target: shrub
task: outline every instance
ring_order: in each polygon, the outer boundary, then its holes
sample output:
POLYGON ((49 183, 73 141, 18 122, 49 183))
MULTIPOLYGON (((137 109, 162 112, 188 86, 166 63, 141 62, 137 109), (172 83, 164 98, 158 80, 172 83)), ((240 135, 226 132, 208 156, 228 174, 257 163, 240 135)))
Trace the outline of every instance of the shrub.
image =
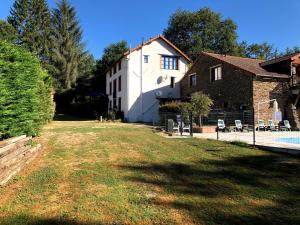
POLYGON ((52 96, 52 80, 45 70, 43 70, 37 57, 36 57, 22 47, 1 41, 0 44, 0 139, 24 134, 36 136, 42 125, 49 121, 53 118, 54 110, 54 106, 52 96))
POLYGON ((181 106, 180 108, 181 103, 179 102, 177 102, 173 101, 175 102, 170 102, 160 106, 159 108, 159 112, 162 113, 168 112, 169 113, 180 113, 181 111, 181 106))

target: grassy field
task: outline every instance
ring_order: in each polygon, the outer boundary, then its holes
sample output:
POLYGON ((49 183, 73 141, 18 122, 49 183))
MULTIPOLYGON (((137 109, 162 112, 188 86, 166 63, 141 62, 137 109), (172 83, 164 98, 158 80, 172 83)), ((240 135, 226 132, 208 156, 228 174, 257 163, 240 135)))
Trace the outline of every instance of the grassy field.
POLYGON ((92 121, 56 121, 46 127, 39 139, 44 148, 38 157, 6 186, 0 189, 0 224, 76 224, 80 225, 101 224, 300 224, 300 159, 221 142, 195 139, 167 139, 156 134, 150 128, 140 125, 109 123, 100 123, 92 121))

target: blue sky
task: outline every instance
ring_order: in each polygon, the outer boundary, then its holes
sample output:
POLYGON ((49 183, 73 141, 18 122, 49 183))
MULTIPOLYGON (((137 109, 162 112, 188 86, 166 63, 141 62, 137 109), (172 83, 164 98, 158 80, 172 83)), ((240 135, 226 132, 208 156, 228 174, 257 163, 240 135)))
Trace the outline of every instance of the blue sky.
MULTIPOLYGON (((70 0, 71 4, 75 6, 84 32, 84 41, 89 51, 98 59, 102 54, 103 48, 107 46, 108 44, 122 40, 126 40, 133 47, 139 43, 143 37, 147 39, 163 32, 163 30, 167 25, 169 16, 177 9, 182 9, 195 10, 205 6, 209 7, 215 11, 221 13, 224 18, 230 17, 238 24, 238 33, 240 41, 244 40, 249 43, 256 42, 260 43, 265 41, 273 45, 280 50, 284 50, 287 47, 300 46, 300 30, 298 25, 300 8, 300 0, 253 0, 249 1, 227 0, 157 0, 148 1, 128 0, 70 0)), ((0 7, 0 18, 5 19, 8 15, 14 0, 1 0, 0 7)), ((48 0, 50 7, 54 7, 57 0, 48 0)))

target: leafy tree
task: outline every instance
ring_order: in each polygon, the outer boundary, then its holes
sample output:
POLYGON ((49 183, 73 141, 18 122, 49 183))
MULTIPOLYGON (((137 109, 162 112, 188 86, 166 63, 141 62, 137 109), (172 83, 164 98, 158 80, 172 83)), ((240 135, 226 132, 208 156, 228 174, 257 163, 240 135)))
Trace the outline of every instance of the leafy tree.
POLYGON ((106 82, 105 77, 105 73, 113 64, 115 62, 127 51, 129 50, 127 42, 123 40, 119 42, 111 44, 104 49, 103 51, 103 55, 101 59, 97 61, 96 66, 96 78, 95 76, 96 81, 94 82, 100 90, 104 93, 105 93, 105 88, 106 82))
POLYGON ((53 10, 52 22, 53 32, 52 36, 53 38, 53 47, 51 56, 51 60, 54 67, 53 75, 55 80, 55 87, 57 92, 61 93, 68 90, 72 88, 76 85, 76 81, 82 72, 81 70, 82 66, 85 61, 87 53, 84 50, 84 45, 82 41, 82 31, 78 20, 76 14, 75 8, 71 6, 67 0, 62 0, 57 4, 57 8, 53 10))
POLYGON ((203 8, 195 12, 180 10, 176 11, 170 18, 168 26, 164 31, 164 36, 186 53, 194 60, 196 59, 201 51, 212 51, 216 53, 226 54, 230 54, 234 55, 237 54, 237 36, 236 32, 237 26, 231 19, 222 20, 221 14, 214 12, 208 8, 203 8))
POLYGON ((213 104, 213 102, 210 98, 210 97, 200 92, 195 92, 197 93, 192 94, 190 102, 191 106, 190 108, 192 111, 194 115, 199 117, 199 125, 202 126, 202 116, 206 116, 210 111, 213 104))
POLYGON ((54 112, 54 106, 52 98, 52 86, 51 79, 45 70, 43 70, 37 57, 33 55, 25 49, 23 47, 0 41, 0 123, 0 139, 24 134, 31 135, 36 135, 43 124, 44 124, 52 119, 54 112))
POLYGON ((3 20, 0 20, 0 41, 3 40, 1 41, 5 40, 9 42, 15 42, 17 37, 17 35, 16 31, 12 25, 11 25, 7 22, 3 20))
POLYGON ((49 58, 49 49, 51 48, 50 31, 51 30, 50 23, 50 12, 46 0, 16 0, 13 5, 10 11, 10 16, 8 17, 8 21, 16 30, 18 34, 17 43, 24 45, 28 49, 32 52, 38 53, 37 54, 44 64, 48 64, 49 58))
POLYGON ((295 46, 291 48, 286 48, 286 49, 282 54, 281 52, 281 56, 292 55, 290 54, 300 53, 300 47, 299 46, 295 46))
POLYGON ((277 49, 273 49, 275 48, 271 45, 265 42, 266 43, 258 44, 256 43, 248 45, 247 42, 243 41, 245 42, 241 42, 238 47, 239 55, 246 57, 252 58, 263 59, 267 60, 276 57, 278 54, 277 49))

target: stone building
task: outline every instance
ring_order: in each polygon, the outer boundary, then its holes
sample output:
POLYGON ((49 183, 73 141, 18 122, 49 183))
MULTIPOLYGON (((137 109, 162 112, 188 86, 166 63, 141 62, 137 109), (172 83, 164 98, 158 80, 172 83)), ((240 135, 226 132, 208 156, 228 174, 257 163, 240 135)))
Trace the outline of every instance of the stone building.
POLYGON ((228 112, 233 112, 254 111, 255 121, 259 118, 266 121, 273 118, 274 112, 273 104, 275 98, 278 104, 278 108, 282 113, 283 119, 289 119, 294 126, 299 126, 298 113, 300 91, 300 54, 296 54, 267 61, 255 59, 216 54, 206 52, 202 52, 199 57, 192 66, 181 81, 181 94, 183 98, 187 98, 194 92, 202 92, 209 95, 214 100, 214 109, 222 110, 228 112))

